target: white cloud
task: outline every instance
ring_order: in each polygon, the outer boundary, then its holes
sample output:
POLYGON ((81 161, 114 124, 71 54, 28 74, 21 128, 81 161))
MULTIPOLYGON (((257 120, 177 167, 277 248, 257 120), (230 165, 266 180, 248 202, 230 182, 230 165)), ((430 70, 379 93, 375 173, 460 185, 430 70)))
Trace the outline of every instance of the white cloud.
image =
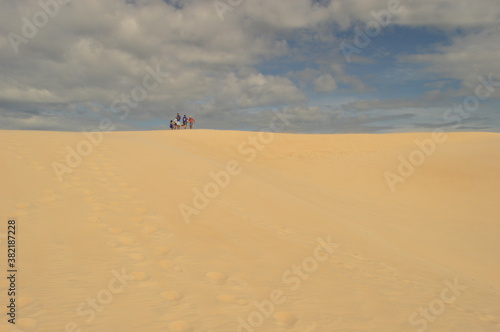
MULTIPOLYGON (((458 96, 465 96, 473 94, 475 89, 479 84, 478 77, 492 75, 495 81, 500 81, 500 64, 498 60, 500 57, 500 29, 497 28, 493 29, 485 29, 481 31, 454 37, 449 45, 439 46, 431 53, 426 53, 411 55, 401 56, 400 60, 404 62, 410 62, 424 64, 427 66, 426 70, 436 78, 443 79, 454 79, 459 80, 462 84, 461 89, 454 91, 440 91, 444 94, 458 96)), ((493 97, 500 98, 500 89, 496 89, 493 97)), ((436 90, 433 94, 434 99, 438 93, 436 90)))
POLYGON ((383 100, 374 99, 370 100, 358 100, 342 105, 343 109, 351 111, 368 111, 378 109, 398 109, 414 107, 418 107, 422 106, 422 103, 417 101, 401 99, 393 99, 383 100))
POLYGON ((329 74, 323 74, 315 79, 314 81, 314 85, 315 91, 320 92, 331 92, 337 89, 337 85, 334 78, 329 74))
POLYGON ((439 1, 431 0, 422 0, 418 1, 401 1, 402 5, 402 12, 396 16, 397 23, 412 26, 430 26, 449 29, 459 28, 473 28, 489 26, 498 24, 500 17, 500 8, 497 0, 481 0, 480 2, 473 0, 443 0, 439 1))

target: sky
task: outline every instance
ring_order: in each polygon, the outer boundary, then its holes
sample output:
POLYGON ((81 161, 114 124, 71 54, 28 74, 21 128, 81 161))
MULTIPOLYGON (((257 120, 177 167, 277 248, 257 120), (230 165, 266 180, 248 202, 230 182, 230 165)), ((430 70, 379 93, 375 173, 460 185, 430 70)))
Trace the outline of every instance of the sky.
POLYGON ((0 0, 0 129, 75 131, 104 130, 164 130, 177 112, 195 117, 197 128, 232 130, 270 130, 270 121, 279 114, 287 118, 281 131, 299 133, 371 133, 449 131, 477 131, 500 132, 500 7, 497 0, 157 0, 0 0))

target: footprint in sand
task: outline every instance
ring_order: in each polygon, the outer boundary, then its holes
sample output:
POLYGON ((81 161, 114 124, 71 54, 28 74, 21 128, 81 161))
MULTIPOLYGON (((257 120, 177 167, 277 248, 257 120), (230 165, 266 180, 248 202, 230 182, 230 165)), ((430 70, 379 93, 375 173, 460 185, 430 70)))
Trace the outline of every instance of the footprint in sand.
POLYGON ((154 226, 145 226, 142 230, 143 233, 147 234, 151 234, 157 231, 158 229, 154 226))
POLYGON ((162 298, 166 299, 166 300, 174 302, 179 300, 183 297, 179 292, 175 291, 165 291, 160 294, 162 298))
POLYGON ((159 255, 163 255, 169 252, 170 249, 168 247, 164 246, 159 246, 155 248, 154 252, 159 255))
POLYGON ((292 328, 296 323, 298 319, 297 318, 295 314, 287 312, 276 312, 273 316, 276 321, 278 325, 287 328, 292 328))
POLYGON ((120 236, 119 238, 118 236, 118 240, 121 244, 128 245, 132 245, 134 243, 134 239, 130 237, 126 236, 120 236))
POLYGON ((218 272, 208 272, 206 275, 212 282, 217 284, 221 285, 225 283, 228 277, 224 273, 218 272))
POLYGON ((162 269, 166 270, 173 269, 174 267, 174 263, 172 261, 168 260, 161 260, 156 263, 156 264, 162 268, 162 269))
POLYGON ((193 329, 191 325, 188 322, 184 321, 177 321, 173 322, 168 325, 171 332, 189 332, 193 331, 193 329))
POLYGON ((358 268, 354 266, 347 264, 345 264, 341 263, 341 266, 342 264, 344 268, 350 270, 357 270, 358 268))
POLYGON ((108 230, 109 233, 113 234, 117 234, 121 233, 121 228, 117 227, 109 227, 108 230))
POLYGON ((140 207, 141 208, 137 208, 135 209, 136 213, 137 214, 142 215, 146 214, 149 210, 148 208, 140 207))
POLYGON ((130 217, 130 221, 134 222, 135 223, 142 223, 143 219, 142 217, 138 217, 134 216, 136 217, 130 217))

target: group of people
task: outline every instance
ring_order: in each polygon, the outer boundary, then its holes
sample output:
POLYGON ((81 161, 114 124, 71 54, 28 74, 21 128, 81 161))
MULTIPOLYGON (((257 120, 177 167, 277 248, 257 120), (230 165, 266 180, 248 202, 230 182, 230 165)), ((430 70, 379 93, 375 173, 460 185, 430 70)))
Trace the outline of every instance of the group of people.
POLYGON ((188 116, 184 115, 181 119, 181 116, 178 112, 175 119, 170 121, 170 129, 172 130, 181 129, 181 125, 183 129, 187 129, 188 124, 191 130, 192 129, 195 122, 195 120, 192 116, 188 116))

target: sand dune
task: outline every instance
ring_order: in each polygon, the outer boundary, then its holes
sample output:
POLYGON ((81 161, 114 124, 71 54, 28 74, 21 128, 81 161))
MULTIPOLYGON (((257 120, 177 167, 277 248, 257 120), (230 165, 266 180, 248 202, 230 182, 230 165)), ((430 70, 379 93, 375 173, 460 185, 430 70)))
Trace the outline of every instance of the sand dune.
MULTIPOLYGON (((2 247, 6 255, 7 219, 17 220, 17 263, 16 325, 9 324, 5 313, 0 324, 0 331, 170 331, 174 332, 275 331, 319 332, 350 331, 500 331, 500 205, 498 201, 500 190, 500 134, 479 133, 358 135, 304 135, 198 130, 187 131, 119 132, 99 134, 23 131, 0 131, 2 247)), ((1 278, 2 290, 9 287, 9 279, 1 278)), ((6 271, 6 257, 0 265, 6 271)), ((3 295, 2 308, 9 300, 3 295)))

